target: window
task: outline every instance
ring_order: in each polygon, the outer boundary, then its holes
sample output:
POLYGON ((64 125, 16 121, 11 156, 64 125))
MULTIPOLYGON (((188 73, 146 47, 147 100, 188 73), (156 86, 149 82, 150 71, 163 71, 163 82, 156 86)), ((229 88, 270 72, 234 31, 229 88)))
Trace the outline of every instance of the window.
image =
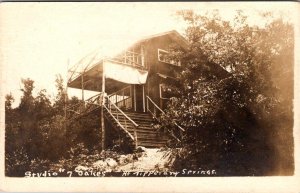
POLYGON ((171 98, 172 92, 171 94, 171 90, 170 87, 169 89, 167 85, 163 84, 159 84, 159 89, 160 87, 159 92, 161 100, 162 99, 167 99, 171 98))
POLYGON ((180 61, 177 61, 170 59, 168 55, 169 55, 169 52, 165 50, 161 49, 158 49, 158 61, 174 65, 178 66, 182 65, 180 63, 180 61))
POLYGON ((168 86, 164 84, 159 84, 159 88, 160 102, 160 108, 165 109, 167 106, 168 102, 172 95, 170 87, 169 89, 168 86))

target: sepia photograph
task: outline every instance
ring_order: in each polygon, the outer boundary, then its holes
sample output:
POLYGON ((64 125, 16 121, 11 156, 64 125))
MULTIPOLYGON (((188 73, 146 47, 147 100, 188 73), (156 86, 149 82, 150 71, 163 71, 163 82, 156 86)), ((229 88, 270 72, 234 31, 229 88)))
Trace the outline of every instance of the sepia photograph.
MULTIPOLYGON (((131 188, 121 190, 125 192, 151 192, 159 189, 132 189, 141 177, 156 183, 162 180, 170 186, 158 190, 175 192, 175 185, 170 185, 176 177, 178 187, 180 180, 191 179, 193 188, 198 181, 230 179, 225 177, 242 177, 259 181, 258 177, 282 177, 292 180, 297 172, 297 144, 299 140, 299 127, 295 127, 297 115, 297 75, 296 45, 299 40, 299 24, 297 18, 298 3, 270 2, 225 3, 191 2, 44 2, 5 2, 0 4, 1 134, 1 178, 5 179, 1 184, 1 190, 10 191, 22 190, 12 186, 15 180, 32 180, 43 179, 47 183, 50 179, 61 180, 83 179, 92 182, 101 181, 102 185, 95 186, 95 191, 114 191, 118 189, 104 184, 110 179, 132 184, 131 188)), ((70 191, 84 191, 83 187, 76 189, 75 185, 70 191)))

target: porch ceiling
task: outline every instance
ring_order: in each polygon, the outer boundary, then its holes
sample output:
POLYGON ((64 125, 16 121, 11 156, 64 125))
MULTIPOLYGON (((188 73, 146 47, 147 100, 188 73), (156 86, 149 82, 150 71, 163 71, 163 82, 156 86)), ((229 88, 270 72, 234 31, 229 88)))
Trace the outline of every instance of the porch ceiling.
MULTIPOLYGON (((103 64, 104 63, 100 62, 89 69, 85 72, 78 75, 74 79, 69 81, 67 86, 71 88, 82 89, 82 81, 83 83, 84 90, 96 91, 100 92, 102 89, 102 82, 103 68, 103 64)), ((128 86, 128 84, 121 82, 109 78, 105 78, 105 92, 109 94, 110 94, 125 87, 126 86, 128 86)))

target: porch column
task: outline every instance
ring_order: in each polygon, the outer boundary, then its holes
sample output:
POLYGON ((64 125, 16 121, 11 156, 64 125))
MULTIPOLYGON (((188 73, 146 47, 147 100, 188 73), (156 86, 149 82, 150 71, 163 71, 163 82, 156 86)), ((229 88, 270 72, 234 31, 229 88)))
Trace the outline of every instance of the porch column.
POLYGON ((145 85, 142 86, 143 96, 143 112, 145 112, 145 85))
POLYGON ((136 86, 134 83, 133 88, 133 93, 134 97, 133 95, 134 99, 134 111, 136 111, 136 97, 137 99, 136 94, 136 86))
POLYGON ((144 47, 145 46, 141 45, 141 51, 140 49, 141 53, 141 64, 144 68, 145 67, 144 58, 144 47))

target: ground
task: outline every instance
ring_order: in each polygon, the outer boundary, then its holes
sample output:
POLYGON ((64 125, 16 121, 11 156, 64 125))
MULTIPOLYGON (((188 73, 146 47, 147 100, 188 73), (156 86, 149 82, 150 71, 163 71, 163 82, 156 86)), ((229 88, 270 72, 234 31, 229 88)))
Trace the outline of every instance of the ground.
MULTIPOLYGON (((122 174, 124 172, 163 172, 170 172, 170 167, 174 160, 174 156, 172 156, 172 149, 160 148, 149 148, 139 147, 135 153, 129 154, 122 154, 112 151, 104 151, 98 154, 89 155, 81 154, 78 156, 69 158, 71 159, 63 159, 56 163, 50 165, 50 171, 61 171, 62 169, 76 174, 80 176, 86 172, 91 171, 95 172, 114 173, 122 174)), ((89 172, 85 174, 90 175, 89 172)))
POLYGON ((169 170, 170 163, 172 162, 171 154, 170 150, 153 149, 149 149, 145 148, 145 152, 143 152, 142 156, 138 158, 138 160, 134 162, 123 165, 120 165, 117 170, 120 171, 148 171, 155 170, 162 171, 169 170))

